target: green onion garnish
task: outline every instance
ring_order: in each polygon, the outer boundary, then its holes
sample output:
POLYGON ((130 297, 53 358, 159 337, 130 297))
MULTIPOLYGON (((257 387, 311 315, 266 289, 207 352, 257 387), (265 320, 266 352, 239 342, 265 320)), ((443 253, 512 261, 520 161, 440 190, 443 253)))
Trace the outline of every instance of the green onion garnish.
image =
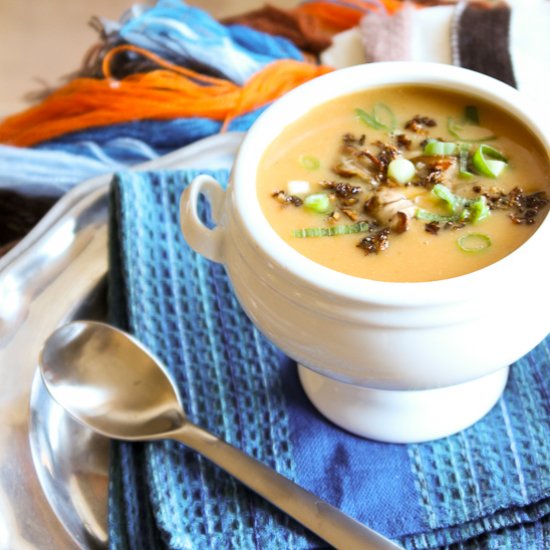
POLYGON ((316 157, 309 155, 302 155, 299 157, 299 161, 301 165, 301 166, 307 170, 312 171, 318 169, 320 166, 320 162, 316 157))
POLYGON ((437 184, 433 187, 432 192, 433 194, 444 202, 447 209, 451 214, 456 214, 460 213, 463 209, 466 203, 466 199, 462 197, 456 195, 448 188, 442 184, 437 184))
POLYGON ((334 236, 359 233, 369 231, 369 224, 365 222, 359 222, 349 225, 338 225, 327 227, 315 227, 299 229, 293 231, 293 236, 298 238, 321 237, 334 236))
POLYGON ((490 215, 490 209, 487 203, 487 200, 485 196, 481 196, 481 197, 469 202, 467 206, 468 214, 467 220, 471 223, 476 223, 486 218, 490 215))
POLYGON ((476 106, 472 105, 469 105, 465 107, 464 114, 464 120, 467 122, 471 124, 478 125, 480 124, 480 120, 478 110, 476 106))
MULTIPOLYGON (((468 120, 464 120, 460 123, 451 117, 448 117, 447 122, 447 129, 450 134, 456 139, 463 142, 472 143, 479 143, 493 140, 498 137, 494 134, 483 136, 476 138, 470 137, 469 139, 467 136, 461 135, 465 130, 465 126, 467 126, 469 122, 468 120)), ((477 126, 470 123, 469 126, 477 126)))
POLYGON ((373 107, 371 113, 368 113, 364 110, 360 108, 356 108, 355 111, 360 120, 369 126, 377 130, 385 130, 389 132, 393 131, 397 126, 397 120, 391 108, 384 103, 378 101, 373 107))
POLYGON ((475 177, 474 174, 469 171, 468 168, 469 152, 470 146, 462 142, 459 146, 459 177, 463 179, 471 179, 475 177))
POLYGON ((356 114, 362 122, 375 129, 381 129, 382 125, 375 120, 373 116, 369 114, 361 108, 356 108, 355 111, 356 114))
POLYGON ((481 196, 475 199, 469 199, 456 195, 448 188, 441 184, 436 184, 431 192, 444 203, 449 215, 442 215, 430 212, 423 209, 418 209, 415 215, 417 219, 430 222, 461 222, 476 223, 486 218, 490 215, 490 210, 485 196, 481 196))
POLYGON ((403 184, 410 182, 413 178, 416 172, 415 165, 410 160, 403 158, 398 158, 391 161, 388 166, 387 175, 392 179, 398 183, 403 184))
POLYGON ((425 144, 423 152, 427 155, 452 155, 455 153, 457 146, 455 143, 449 142, 443 142, 435 139, 431 139, 425 144))
POLYGON ((442 215, 431 212, 421 208, 418 208, 415 213, 415 217, 420 220, 430 222, 452 222, 459 221, 459 216, 455 215, 442 215))
POLYGON ((465 252, 472 253, 478 253, 489 248, 492 244, 490 237, 484 234, 478 233, 469 233, 462 236, 457 240, 457 244, 460 249, 465 252))
POLYGON ((331 208, 330 200, 328 194, 324 193, 318 193, 309 195, 303 200, 303 204, 305 208, 314 212, 323 214, 329 212, 331 208))
POLYGON ((376 120, 380 122, 384 119, 387 121, 382 126, 389 131, 393 131, 397 127, 397 123, 396 118, 391 108, 383 102, 378 102, 374 105, 373 112, 376 120))
POLYGON ((478 173, 484 176, 492 178, 497 178, 507 165, 507 159, 500 151, 486 144, 481 144, 475 152, 472 158, 472 164, 478 173))

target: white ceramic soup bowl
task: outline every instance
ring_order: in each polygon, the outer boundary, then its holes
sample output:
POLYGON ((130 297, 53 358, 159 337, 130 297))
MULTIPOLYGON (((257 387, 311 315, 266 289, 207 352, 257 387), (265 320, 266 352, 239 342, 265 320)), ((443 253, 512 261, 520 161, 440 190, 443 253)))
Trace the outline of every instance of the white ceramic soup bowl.
POLYGON ((494 103, 523 121, 549 150, 548 130, 540 126, 526 99, 513 88, 481 74, 451 66, 437 64, 394 62, 356 66, 327 74, 305 84, 279 99, 258 119, 247 134, 238 153, 227 192, 208 176, 199 176, 181 197, 181 219, 183 235, 192 248, 210 260, 224 264, 240 303, 255 325, 273 342, 298 363, 301 382, 309 398, 322 414, 342 427, 361 436, 389 442, 414 442, 444 437, 465 428, 486 414, 498 400, 507 381, 508 366, 530 350, 550 332, 549 266, 550 219, 546 219, 532 237, 516 251, 493 265, 463 276, 431 282, 400 283, 372 281, 344 274, 317 264, 294 250, 276 234, 261 211, 256 192, 256 173, 262 155, 275 136, 310 109, 339 96, 374 87, 398 84, 422 84, 456 91, 494 103), (204 226, 197 215, 197 199, 202 194, 209 199, 218 225, 212 230, 204 226))

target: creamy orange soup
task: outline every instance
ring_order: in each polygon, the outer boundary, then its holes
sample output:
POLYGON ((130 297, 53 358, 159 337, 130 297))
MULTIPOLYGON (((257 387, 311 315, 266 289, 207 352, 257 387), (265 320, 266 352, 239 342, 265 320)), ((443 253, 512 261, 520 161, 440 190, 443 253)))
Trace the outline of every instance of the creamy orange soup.
POLYGON ((266 218, 281 238, 303 255, 329 268, 355 276, 382 281, 428 281, 449 278, 477 270, 507 256, 533 234, 547 213, 550 187, 549 156, 536 137, 520 122, 496 107, 455 93, 416 86, 379 88, 338 98, 312 110, 290 125, 277 137, 264 154, 257 173, 257 195, 266 218))

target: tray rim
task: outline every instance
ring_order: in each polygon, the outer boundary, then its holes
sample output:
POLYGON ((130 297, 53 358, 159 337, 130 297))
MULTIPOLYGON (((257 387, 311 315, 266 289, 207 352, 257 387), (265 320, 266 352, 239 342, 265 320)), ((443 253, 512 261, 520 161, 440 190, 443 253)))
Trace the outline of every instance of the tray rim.
MULTIPOLYGON (((18 369, 20 387, 15 398, 13 384, 0 389, 0 403, 7 401, 6 409, 17 421, 0 422, 0 440, 14 431, 18 432, 18 444, 9 449, 0 450, 0 514, 8 520, 6 547, 24 549, 51 544, 60 548, 87 548, 104 547, 106 542, 83 537, 68 530, 63 520, 57 514, 39 478, 36 461, 44 458, 33 453, 31 440, 32 388, 38 385, 36 367, 37 351, 47 335, 58 325, 71 319, 82 304, 73 302, 56 305, 55 313, 43 315, 43 297, 55 290, 55 280, 77 265, 86 280, 71 292, 84 301, 104 280, 107 269, 106 239, 107 229, 107 195, 113 172, 80 183, 64 195, 60 199, 22 241, 0 259, 0 373, 4 364, 15 361, 24 352, 14 347, 25 334, 33 334, 35 339, 27 352, 26 363, 18 369), (55 254, 47 239, 57 239, 62 246, 55 254), (31 522, 21 516, 23 510, 33 517, 31 522), (17 492, 9 491, 17 483, 21 484, 17 492), (36 330, 38 312, 41 326, 36 330)), ((199 161, 206 157, 218 158, 219 168, 229 168, 244 136, 243 132, 230 132, 211 136, 185 146, 169 154, 127 169, 134 171, 163 169, 204 168, 199 161)))

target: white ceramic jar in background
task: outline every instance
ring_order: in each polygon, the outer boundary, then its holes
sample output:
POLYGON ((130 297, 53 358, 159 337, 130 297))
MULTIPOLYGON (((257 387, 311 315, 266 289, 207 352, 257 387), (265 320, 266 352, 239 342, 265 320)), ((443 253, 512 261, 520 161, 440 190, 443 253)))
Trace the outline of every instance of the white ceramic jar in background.
POLYGON ((307 394, 319 411, 335 423, 356 434, 383 441, 400 442, 422 441, 446 436, 467 427, 487 413, 501 396, 511 364, 537 345, 550 332, 550 217, 524 245, 502 260, 479 271, 451 279, 429 282, 401 283, 372 281, 336 272, 302 256, 277 235, 263 215, 256 194, 256 170, 266 148, 283 129, 312 108, 343 95, 374 87, 398 84, 420 84, 461 92, 496 104, 524 122, 549 150, 550 144, 549 130, 538 125, 535 112, 518 91, 496 80, 462 68, 438 64, 395 62, 356 66, 324 75, 299 87, 274 103, 255 123, 246 136, 239 151, 227 192, 208 176, 199 176, 182 195, 181 218, 183 235, 192 248, 209 259, 224 264, 241 305, 259 329, 282 350, 299 363, 300 379, 307 394), (197 201, 200 194, 208 196, 218 226, 208 230, 197 216, 197 201))

